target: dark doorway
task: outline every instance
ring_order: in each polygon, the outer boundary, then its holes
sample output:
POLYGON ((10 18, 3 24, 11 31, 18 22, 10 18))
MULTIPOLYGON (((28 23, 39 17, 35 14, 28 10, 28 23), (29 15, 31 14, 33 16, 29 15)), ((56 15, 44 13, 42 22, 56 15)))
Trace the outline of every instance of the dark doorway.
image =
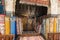
POLYGON ((16 10, 15 14, 16 16, 21 17, 23 18, 24 22, 23 23, 23 31, 34 31, 35 30, 34 27, 36 27, 36 23, 34 25, 34 21, 35 22, 39 22, 40 19, 38 18, 44 15, 47 15, 47 12, 48 8, 44 6, 31 5, 23 4, 19 3, 19 0, 16 1, 16 5, 15 12, 16 10), (36 17, 37 20, 35 20, 36 17), (26 20, 24 20, 24 19, 25 19, 26 20), (32 22, 29 22, 30 21, 32 22), (24 23, 25 22, 27 23, 24 23))

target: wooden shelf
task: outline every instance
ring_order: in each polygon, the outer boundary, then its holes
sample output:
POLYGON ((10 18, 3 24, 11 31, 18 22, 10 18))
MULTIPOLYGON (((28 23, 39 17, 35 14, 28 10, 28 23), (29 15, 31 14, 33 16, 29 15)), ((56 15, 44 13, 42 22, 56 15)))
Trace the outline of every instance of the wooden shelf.
POLYGON ((23 37, 26 36, 39 36, 41 34, 37 33, 32 33, 34 34, 19 34, 17 35, 23 37))

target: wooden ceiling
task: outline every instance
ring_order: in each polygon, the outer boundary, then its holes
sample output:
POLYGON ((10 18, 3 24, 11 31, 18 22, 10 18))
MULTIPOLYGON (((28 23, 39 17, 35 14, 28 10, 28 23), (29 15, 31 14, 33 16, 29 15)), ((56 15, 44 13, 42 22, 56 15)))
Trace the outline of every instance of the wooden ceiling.
POLYGON ((49 0, 20 0, 19 3, 29 4, 34 5, 39 5, 39 6, 43 5, 44 6, 48 6, 49 4, 49 0))

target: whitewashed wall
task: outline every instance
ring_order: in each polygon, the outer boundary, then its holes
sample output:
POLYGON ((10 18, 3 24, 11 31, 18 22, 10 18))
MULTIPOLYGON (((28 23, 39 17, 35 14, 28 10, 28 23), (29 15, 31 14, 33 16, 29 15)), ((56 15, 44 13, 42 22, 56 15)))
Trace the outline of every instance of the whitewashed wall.
POLYGON ((5 0, 5 10, 8 11, 13 11, 13 0, 5 0), (9 1, 9 2, 8 3, 8 1, 9 1))
POLYGON ((15 12, 15 6, 16 2, 15 4, 16 0, 5 0, 5 9, 6 13, 10 13, 11 11, 11 13, 15 12))
POLYGON ((50 0, 51 4, 51 14, 58 14, 58 0, 50 0))
POLYGON ((58 12, 60 15, 60 0, 58 0, 58 12))

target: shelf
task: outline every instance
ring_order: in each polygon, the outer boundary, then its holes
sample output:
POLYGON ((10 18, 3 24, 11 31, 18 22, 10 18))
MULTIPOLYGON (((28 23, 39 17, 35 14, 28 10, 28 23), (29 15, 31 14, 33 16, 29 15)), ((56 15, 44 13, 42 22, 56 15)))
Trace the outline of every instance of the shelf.
POLYGON ((18 36, 24 37, 25 36, 29 36, 27 37, 32 36, 39 36, 41 34, 37 33, 32 33, 34 34, 18 34, 18 36))

